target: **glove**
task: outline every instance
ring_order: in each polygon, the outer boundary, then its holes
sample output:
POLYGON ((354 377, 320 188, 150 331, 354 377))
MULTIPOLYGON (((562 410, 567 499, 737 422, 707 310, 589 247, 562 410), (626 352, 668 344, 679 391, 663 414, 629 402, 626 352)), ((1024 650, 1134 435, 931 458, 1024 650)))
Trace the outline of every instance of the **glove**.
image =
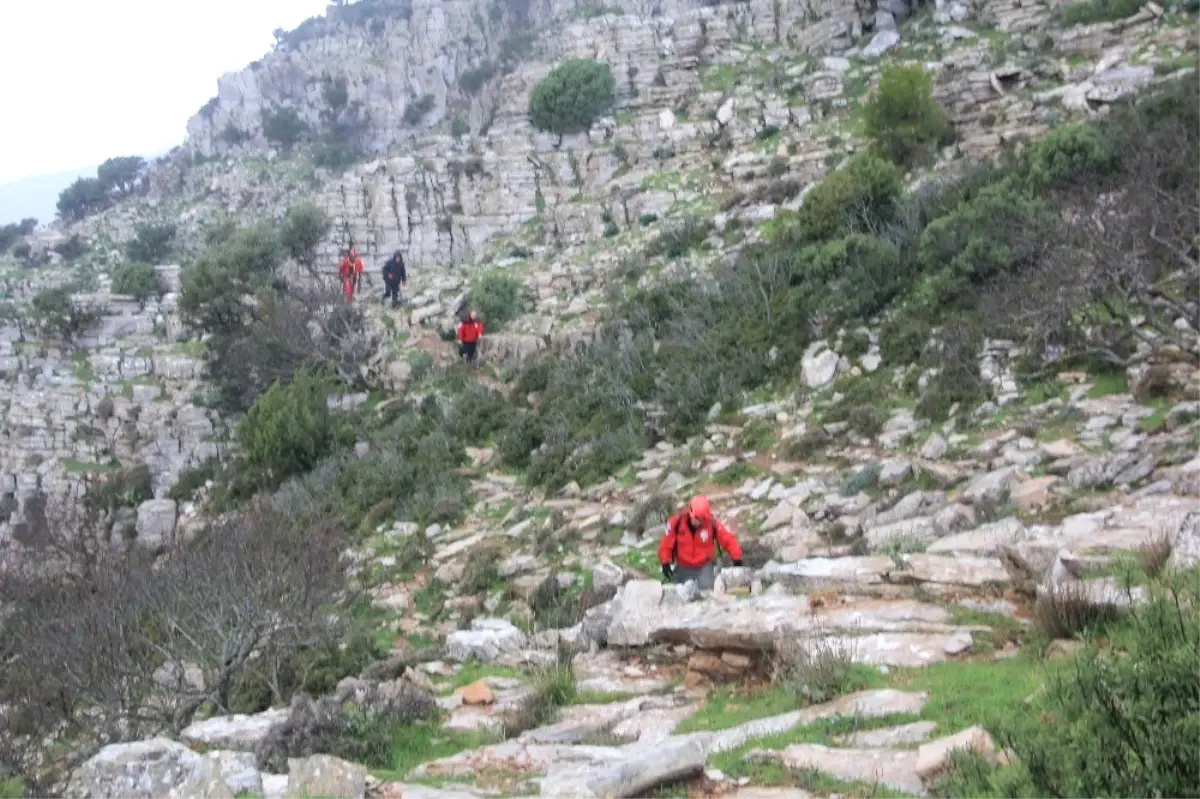
POLYGON ((662 564, 661 566, 663 575, 667 580, 671 580, 673 573, 673 567, 669 564, 662 564))
POLYGON ((743 561, 740 559, 734 559, 732 562, 734 567, 740 567, 743 565, 743 561))

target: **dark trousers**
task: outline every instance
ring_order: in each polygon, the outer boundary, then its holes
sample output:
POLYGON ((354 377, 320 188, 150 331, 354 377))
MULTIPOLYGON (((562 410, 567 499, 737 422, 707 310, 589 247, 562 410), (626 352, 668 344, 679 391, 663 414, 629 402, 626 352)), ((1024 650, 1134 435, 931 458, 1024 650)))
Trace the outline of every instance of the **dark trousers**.
POLYGON ((473 342, 460 342, 460 356, 469 361, 475 361, 477 353, 478 341, 473 342))
POLYGON ((392 307, 396 307, 400 301, 400 282, 385 282, 385 289, 384 300, 392 299, 391 300, 392 307))
POLYGON ((689 568, 676 565, 672 574, 672 583, 677 584, 682 584, 690 580, 695 580, 699 590, 712 590, 715 582, 715 566, 712 562, 698 568, 689 568))

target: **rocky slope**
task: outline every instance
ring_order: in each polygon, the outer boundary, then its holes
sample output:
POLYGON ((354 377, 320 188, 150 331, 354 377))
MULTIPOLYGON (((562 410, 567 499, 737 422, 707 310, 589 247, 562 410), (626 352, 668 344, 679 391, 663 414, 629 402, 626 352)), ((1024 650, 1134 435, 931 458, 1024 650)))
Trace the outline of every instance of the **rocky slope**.
MULTIPOLYGON (((1170 400, 1138 401, 1141 366, 1123 378, 1065 374, 1053 396, 1021 394, 1009 367, 1010 346, 995 341, 979 362, 998 399, 935 428, 885 394, 886 423, 870 436, 823 418, 860 382, 879 375, 878 347, 854 354, 840 338, 810 348, 799 387, 737 410, 736 420, 676 446, 664 442, 603 483, 545 495, 495 467, 490 450, 472 450, 473 511, 456 527, 384 524, 352 555, 371 591, 380 637, 393 647, 390 680, 371 673, 339 685, 338 698, 416 688, 438 699, 438 741, 400 745, 391 769, 374 771, 321 755, 267 768, 253 753, 289 712, 203 719, 172 739, 113 745, 88 761, 68 784, 70 795, 337 795, 341 796, 632 795, 683 779, 706 795, 772 796, 811 770, 843 782, 805 784, 816 795, 877 783, 897 792, 922 793, 953 748, 993 749, 979 718, 947 711, 945 698, 965 683, 1008 686, 995 702, 1021 703, 1032 690, 1031 597, 1064 586, 1105 607, 1140 601, 1114 587, 1116 563, 1154 551, 1181 568, 1200 558, 1199 373, 1184 363, 1170 400), (725 569, 711 597, 656 581, 655 537, 665 510, 702 489, 748 546, 747 567, 725 569), (788 641, 858 668, 854 693, 796 699, 771 670, 788 641), (495 734, 565 650, 579 697, 551 719, 497 744, 495 734), (587 591, 597 594, 579 624, 547 623, 546 597, 587 591), (413 575, 404 562, 414 539, 432 547, 429 563, 413 575), (495 570, 478 590, 463 579, 482 562, 495 570), (437 659, 412 656, 418 643, 440 646, 437 659)), ((123 515, 126 537, 154 547, 170 543, 195 513, 166 496, 181 472, 228 448, 227 426, 202 406, 201 346, 177 322, 177 267, 160 267, 168 292, 145 305, 109 293, 106 273, 141 221, 174 221, 191 251, 205 226, 221 219, 277 219, 291 203, 314 198, 338 220, 324 255, 352 239, 374 257, 402 247, 410 263, 409 302, 401 312, 369 311, 387 339, 371 370, 378 391, 403 394, 417 353, 452 358, 439 338, 480 269, 501 269, 529 287, 534 307, 502 334, 485 338, 484 361, 499 368, 585 339, 609 288, 662 230, 692 217, 712 219, 711 250, 651 268, 645 280, 676 269, 698 273, 758 237, 780 209, 798 207, 805 190, 863 145, 858 105, 887 63, 924 62, 959 133, 933 171, 952 171, 1059 122, 1105 113, 1107 103, 1162 81, 1195 74, 1194 14, 1147 4, 1126 20, 1063 27, 1053 5, 984 0, 913 9, 907 4, 633 3, 596 7, 537 1, 524 10, 475 3, 361 3, 312 23, 247 70, 223 78, 215 99, 190 122, 187 145, 153 170, 150 196, 41 236, 42 248, 78 232, 91 246, 80 268, 94 274, 99 322, 68 352, 10 325, 0 329, 2 538, 36 490, 64 490, 73 480, 146 464, 153 493, 123 515), (618 75, 619 106, 587 133, 560 142, 528 126, 528 91, 555 62, 574 56, 605 59, 618 75), (366 156, 345 170, 313 166, 308 149, 284 156, 262 136, 263 114, 290 107, 314 131, 352 123, 366 156), (467 75, 488 62, 497 70, 473 90, 467 75), (424 114, 407 113, 427 95, 433 98, 424 114)), ((63 269, 14 274, 8 290, 19 303, 65 277, 63 269)))
MULTIPOLYGON (((1157 550, 1170 567, 1194 566, 1200 557, 1199 402, 1141 405, 1115 384, 1079 382, 1057 397, 982 408, 965 427, 924 428, 897 408, 877 439, 849 441, 811 461, 786 461, 772 444, 749 452, 738 441, 767 425, 776 435, 811 418, 854 378, 847 374, 808 403, 745 407, 743 425, 714 425, 704 437, 677 448, 661 446, 605 484, 547 499, 521 490, 508 476, 487 470, 488 452, 478 452, 477 514, 455 529, 386 527, 355 558, 377 576, 373 600, 396 637, 395 661, 412 664, 400 679, 434 692, 444 712, 442 727, 465 751, 419 764, 410 773, 369 775, 360 767, 334 763, 338 796, 630 795, 682 777, 709 795, 769 796, 755 788, 779 779, 755 764, 777 761, 793 771, 811 769, 842 781, 920 795, 955 747, 993 751, 988 735, 936 710, 952 691, 981 691, 980 685, 1040 669, 1021 646, 1031 632, 1029 592, 1080 590, 1096 604, 1122 606, 1143 596, 1120 589, 1110 570, 1125 557, 1157 550), (712 596, 697 596, 694 586, 664 587, 655 577, 658 522, 636 510, 661 492, 677 495, 705 489, 720 515, 740 531, 751 566, 723 569, 712 596), (787 695, 768 685, 731 702, 727 687, 754 683, 784 642, 797 642, 814 652, 835 652, 875 674, 871 689, 787 713, 787 695), (553 664, 561 647, 569 647, 580 699, 553 722, 501 743, 472 748, 467 733, 495 731, 531 691, 528 671, 553 664), (571 628, 538 630, 533 608, 546 580, 617 593, 571 628), (428 536, 434 544, 429 570, 408 581, 389 578, 411 536, 428 536), (500 583, 480 595, 456 589, 474 559, 494 558, 500 583), (414 663, 406 637, 444 635, 444 659, 414 663), (812 730, 838 716, 854 718, 857 735, 816 745, 812 730), (948 682, 956 669, 973 689, 948 682), (557 541, 546 548, 543 528, 557 541)), ((312 763, 294 760, 289 776, 260 775, 249 754, 287 714, 272 710, 258 717, 210 718, 182 732, 183 742, 209 750, 231 791, 245 782, 268 796, 302 795, 312 763)), ((208 762, 172 741, 114 746, 78 772, 79 790, 109 796, 151 777, 175 788, 200 777, 208 762)))

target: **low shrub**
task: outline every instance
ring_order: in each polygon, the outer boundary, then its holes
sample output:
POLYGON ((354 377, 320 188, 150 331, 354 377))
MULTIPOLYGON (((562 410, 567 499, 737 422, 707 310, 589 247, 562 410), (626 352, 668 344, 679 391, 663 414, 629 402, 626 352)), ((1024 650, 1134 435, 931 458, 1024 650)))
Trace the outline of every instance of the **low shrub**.
POLYGON ((995 767, 970 756, 955 757, 952 769, 941 778, 933 793, 940 796, 1030 797, 1053 796, 1170 796, 1193 797, 1200 795, 1200 750, 1193 743, 1200 738, 1200 625, 1200 575, 1194 571, 1171 574, 1151 588, 1147 602, 1133 608, 1123 620, 1109 629, 1113 645, 1091 645, 1054 671, 1028 711, 986 723, 997 742, 1011 752, 1011 765, 995 767))
POLYGON ((147 263, 126 263, 116 268, 113 272, 111 282, 111 289, 114 293, 130 296, 140 301, 144 301, 152 296, 158 295, 162 291, 157 271, 154 266, 147 263))
POLYGON ((1095 630, 1120 618, 1121 611, 1115 604, 1093 598, 1083 583, 1068 582, 1039 592, 1034 609, 1034 620, 1039 631, 1049 639, 1071 638, 1095 630))
POLYGON ((520 281, 500 270, 494 270, 485 273, 476 279, 471 286, 470 297, 471 308, 476 311, 490 332, 502 329, 504 324, 527 312, 531 306, 530 298, 525 287, 520 281))
POLYGON ((255 750, 260 768, 276 773, 286 772, 289 759, 325 754, 379 768, 389 765, 394 749, 393 731, 396 727, 413 725, 436 717, 438 710, 434 700, 407 681, 398 680, 386 683, 362 683, 361 696, 346 701, 334 696, 314 700, 306 695, 299 695, 293 699, 287 718, 273 727, 255 750))
POLYGON ((559 708, 571 703, 576 695, 576 683, 569 656, 566 652, 560 650, 557 662, 553 665, 540 668, 533 673, 532 693, 520 702, 519 706, 505 714, 503 721, 503 734, 506 739, 514 738, 524 732, 553 722, 559 708))
POLYGON ((862 669, 854 663, 854 652, 850 645, 842 643, 835 639, 813 636, 803 639, 782 639, 777 642, 772 666, 774 682, 782 687, 802 704, 818 704, 848 693, 867 687, 862 669))

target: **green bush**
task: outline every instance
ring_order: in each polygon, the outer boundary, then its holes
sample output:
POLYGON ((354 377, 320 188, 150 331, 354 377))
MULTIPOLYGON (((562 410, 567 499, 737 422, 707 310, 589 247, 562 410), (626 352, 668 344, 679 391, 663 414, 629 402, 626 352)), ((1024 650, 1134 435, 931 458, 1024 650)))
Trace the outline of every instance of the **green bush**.
POLYGON ((113 270, 111 282, 111 289, 114 293, 131 296, 140 301, 143 301, 162 292, 157 271, 154 266, 147 263, 125 263, 113 270))
POLYGON ((302 514, 327 513, 341 519, 347 530, 373 533, 373 525, 367 523, 369 516, 379 523, 381 507, 392 507, 394 518, 423 524, 450 523, 459 519, 467 506, 464 498, 470 494, 466 479, 456 471, 467 459, 463 444, 447 432, 442 415, 435 402, 416 409, 397 405, 377 429, 364 434, 369 447, 365 455, 359 458, 336 454, 326 458, 311 472, 286 483, 276 496, 281 510, 302 514))
POLYGON ((1091 645, 1052 674, 1032 707, 1003 726, 989 724, 991 733, 1014 754, 1013 764, 995 769, 975 758, 959 757, 935 790, 937 795, 958 797, 1129 796, 1197 797, 1200 789, 1200 697, 1200 576, 1193 571, 1174 575, 1152 588, 1150 601, 1133 609, 1125 623, 1110 630, 1109 646, 1091 645))
POLYGON ((464 91, 470 94, 477 92, 496 72, 496 66, 490 62, 486 61, 477 66, 466 70, 459 76, 458 85, 464 91))
POLYGON ((170 223, 162 224, 147 224, 137 226, 134 239, 126 245, 126 254, 131 261, 158 264, 164 263, 171 253, 177 230, 175 225, 170 223))
POLYGON ((332 227, 332 221, 323 209, 311 203, 305 203, 289 209, 283 221, 279 234, 280 242, 287 253, 301 265, 311 269, 316 265, 318 247, 332 227))
POLYGON ((470 126, 468 121, 463 115, 459 114, 453 117, 450 124, 450 132, 451 136, 457 139, 470 134, 470 126))
POLYGON ((286 107, 264 111, 261 120, 263 135, 270 141, 279 145, 285 153, 291 151, 294 146, 307 138, 311 131, 307 123, 302 119, 294 108, 286 107))
POLYGON ((1092 178, 1097 174, 1105 174, 1111 172, 1117 164, 1117 155, 1112 148, 1112 142, 1095 126, 1083 124, 1070 124, 1051 129, 1043 138, 1034 143, 1025 151, 1023 168, 1033 190, 1042 190, 1074 180, 1092 178))
POLYGON ((148 467, 142 463, 136 466, 124 468, 108 476, 103 482, 89 487, 85 503, 90 510, 112 513, 121 508, 135 508, 143 502, 153 498, 152 477, 148 467))
POLYGON ((436 98, 431 94, 425 94, 418 98, 413 98, 411 102, 406 106, 403 116, 404 122, 410 126, 416 126, 434 107, 436 103, 436 98))
POLYGON ((1140 10, 1144 0, 1081 0, 1081 1, 1062 6, 1057 9, 1057 15, 1061 23, 1068 26, 1094 24, 1104 22, 1115 22, 1132 16, 1140 10))
POLYGON ((864 117, 866 134, 887 158, 903 166, 912 166, 929 157, 935 147, 951 140, 952 130, 944 112, 932 97, 932 81, 920 65, 888 67, 883 71, 877 91, 873 93, 864 105, 864 117))
POLYGON ((41 334, 70 341, 83 332, 98 318, 96 313, 77 304, 72 298, 72 289, 68 285, 42 290, 32 299, 30 319, 41 334))
POLYGON ((472 310, 478 313, 490 332, 501 329, 505 323, 518 317, 529 310, 531 304, 526 290, 521 282, 499 270, 493 270, 485 273, 475 280, 470 290, 470 303, 472 310))
POLYGON ((843 233, 873 228, 895 216, 902 189, 902 173, 896 166, 873 154, 863 153, 852 158, 845 168, 832 172, 810 190, 794 217, 795 224, 781 227, 782 245, 790 241, 809 243, 831 239, 843 233))
POLYGON ((588 130, 595 119, 611 108, 614 101, 615 80, 608 65, 585 59, 571 59, 556 67, 534 87, 530 101, 530 118, 535 128, 560 135, 579 133, 588 130))
POLYGON ((296 374, 290 384, 275 383, 249 410, 237 429, 237 437, 240 448, 241 472, 240 478, 248 487, 272 489, 278 486, 288 477, 308 471, 333 450, 339 437, 336 423, 327 407, 327 390, 324 382, 302 371, 296 374))

